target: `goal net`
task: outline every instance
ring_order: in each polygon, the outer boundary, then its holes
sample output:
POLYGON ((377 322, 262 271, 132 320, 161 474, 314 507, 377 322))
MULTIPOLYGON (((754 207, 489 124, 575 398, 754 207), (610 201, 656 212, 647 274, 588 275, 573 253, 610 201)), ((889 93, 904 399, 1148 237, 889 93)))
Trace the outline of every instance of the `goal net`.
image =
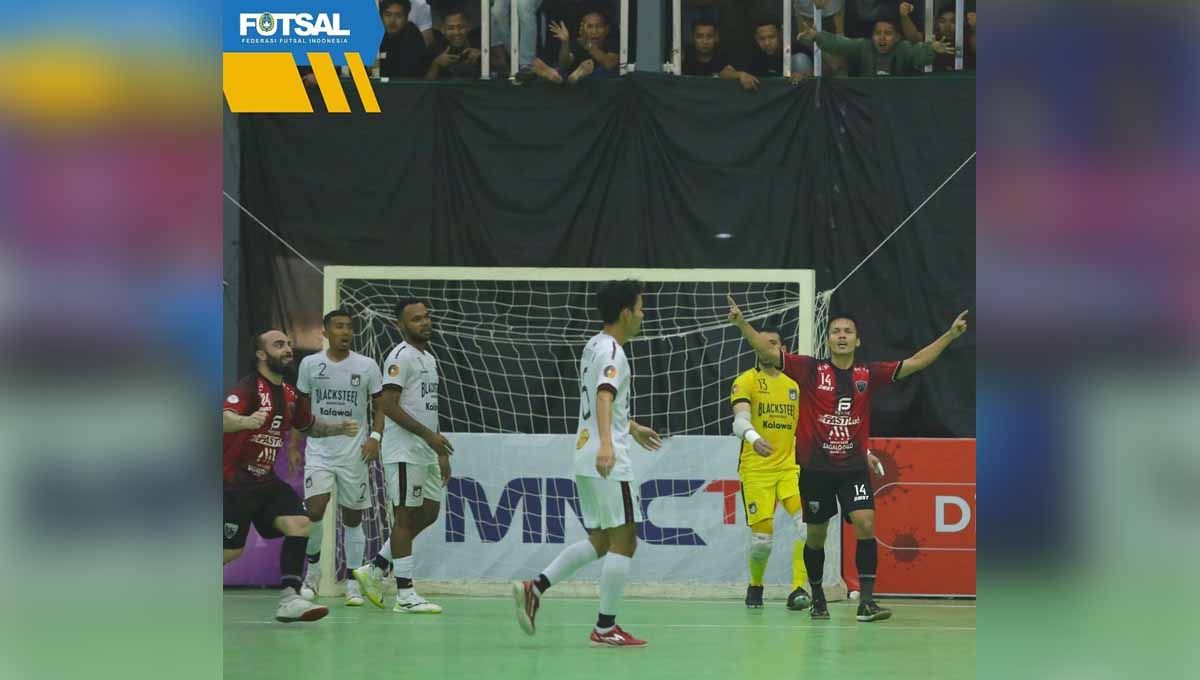
MULTIPOLYGON (((727 320, 729 294, 757 328, 768 322, 781 328, 790 350, 811 353, 816 295, 812 270, 729 270, 326 267, 324 308, 347 307, 356 317, 355 349, 379 361, 401 341, 393 307, 399 298, 410 295, 428 302, 435 323, 432 350, 439 363, 439 427, 455 445, 452 479, 447 483, 440 519, 418 538, 414 547, 416 577, 429 592, 497 593, 510 580, 535 576, 565 545, 584 537, 571 469, 580 396, 578 365, 583 344, 602 327, 593 308, 594 291, 604 281, 634 277, 646 284, 642 333, 624 346, 633 368, 631 416, 664 436, 665 446, 654 454, 635 447, 632 453, 644 522, 639 525, 639 550, 628 590, 632 594, 689 597, 741 596, 747 579, 746 551, 749 539, 737 476, 739 442, 732 436, 731 381, 755 364, 754 353, 727 320)), ((767 571, 768 596, 784 596, 790 589, 793 527, 781 506, 777 511, 775 550, 767 571)), ((375 507, 364 516, 369 555, 388 537, 390 515, 380 468, 372 470, 375 507)), ((335 538, 327 531, 321 594, 335 594, 345 574, 340 522, 335 538)), ((831 598, 845 595, 840 575, 840 525, 831 521, 824 582, 831 598)), ((599 565, 591 565, 556 592, 593 593, 599 565)))

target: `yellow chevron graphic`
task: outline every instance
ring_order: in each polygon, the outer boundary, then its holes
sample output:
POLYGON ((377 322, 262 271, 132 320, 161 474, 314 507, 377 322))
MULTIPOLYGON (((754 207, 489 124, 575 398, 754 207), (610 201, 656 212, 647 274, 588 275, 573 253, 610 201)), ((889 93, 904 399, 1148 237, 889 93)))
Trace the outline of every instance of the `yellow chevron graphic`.
MULTIPOLYGON (((247 53, 225 52, 223 56, 223 90, 231 111, 237 113, 312 113, 313 108, 296 63, 291 53, 247 53)), ((314 52, 308 54, 326 109, 331 113, 348 113, 351 109, 330 54, 326 52, 314 52)), ((358 53, 345 53, 355 86, 366 112, 379 114, 380 108, 362 60, 358 53)))

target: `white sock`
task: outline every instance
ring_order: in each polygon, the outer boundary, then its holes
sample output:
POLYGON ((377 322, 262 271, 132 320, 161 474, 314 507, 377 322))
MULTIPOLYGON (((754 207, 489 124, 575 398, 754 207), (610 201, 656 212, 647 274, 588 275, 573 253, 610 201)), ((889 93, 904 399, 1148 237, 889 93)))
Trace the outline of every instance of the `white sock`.
POLYGON ((594 547, 590 541, 585 539, 577 542, 565 548, 558 555, 542 573, 552 585, 571 577, 576 571, 599 558, 594 547))
POLYGON ((600 614, 617 616, 621 596, 631 566, 632 558, 612 552, 609 552, 604 559, 600 579, 600 614))
MULTIPOLYGON (((405 557, 393 559, 394 578, 403 578, 412 579, 413 571, 413 556, 411 555, 405 557)), ((400 589, 398 586, 398 595, 402 592, 409 592, 413 588, 400 589)))
POLYGON ((321 551, 323 536, 323 521, 312 522, 306 546, 306 555, 311 556, 319 554, 321 551))
POLYGON ((363 530, 361 523, 358 527, 345 527, 345 544, 346 564, 348 569, 355 569, 362 565, 365 548, 365 536, 363 530))

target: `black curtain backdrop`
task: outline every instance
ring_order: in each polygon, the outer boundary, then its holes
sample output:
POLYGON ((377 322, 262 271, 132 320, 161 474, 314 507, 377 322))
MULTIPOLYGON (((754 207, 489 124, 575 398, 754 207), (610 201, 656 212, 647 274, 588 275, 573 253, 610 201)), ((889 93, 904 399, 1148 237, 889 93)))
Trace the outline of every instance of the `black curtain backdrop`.
MULTIPOLYGON (((321 265, 813 268, 820 290, 837 284, 975 150, 975 82, 973 77, 849 79, 803 83, 765 82, 758 93, 745 93, 732 81, 637 74, 570 87, 499 82, 377 84, 382 115, 240 115, 242 204, 296 249, 321 265)), ((975 297, 975 174, 973 161, 833 295, 833 308, 851 311, 859 318, 863 360, 904 358, 940 335, 960 310, 973 308, 975 297)), ((936 365, 877 398, 871 429, 876 436, 975 436, 975 325, 936 365)), ((282 244, 243 214, 243 329, 284 322, 292 316, 279 292, 312 271, 295 271, 282 244)))

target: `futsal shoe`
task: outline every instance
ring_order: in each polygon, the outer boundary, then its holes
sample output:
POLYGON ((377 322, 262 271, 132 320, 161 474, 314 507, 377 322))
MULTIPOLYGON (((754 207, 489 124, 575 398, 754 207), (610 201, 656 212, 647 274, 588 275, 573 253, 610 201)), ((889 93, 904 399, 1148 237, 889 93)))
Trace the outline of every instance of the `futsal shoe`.
POLYGON ((811 605, 812 601, 808 593, 802 587, 798 587, 789 594, 787 601, 787 609, 794 611, 802 611, 806 609, 811 605))
POLYGON ((870 622, 887 620, 892 616, 892 610, 881 607, 873 600, 860 602, 857 610, 856 619, 860 622, 870 622))
POLYGON ((825 601, 820 601, 814 600, 811 605, 810 618, 813 620, 828 620, 831 618, 825 601))
POLYGON ((758 609, 763 607, 763 593, 764 587, 761 585, 757 586, 753 585, 748 585, 745 598, 745 604, 747 608, 758 609))
POLYGON ((540 605, 540 597, 536 592, 536 587, 532 581, 517 581, 512 583, 512 589, 517 621, 522 630, 529 636, 535 635, 535 622, 536 614, 540 605))
POLYGON ((593 628, 590 637, 590 644, 595 647, 644 647, 647 645, 646 641, 638 639, 627 633, 618 626, 615 626, 604 634, 593 628))
POLYGON ((373 564, 369 563, 352 570, 352 574, 357 584, 361 586, 362 592, 371 603, 377 607, 384 608, 384 602, 382 594, 382 585, 383 573, 381 569, 373 564))
POLYGON ((313 603, 301 597, 289 588, 287 593, 281 597, 275 616, 277 621, 286 623, 295 622, 309 622, 316 621, 326 616, 329 612, 328 608, 313 603))
POLYGON ((398 594, 392 611, 398 613, 419 614, 440 614, 443 610, 441 606, 426 600, 413 590, 409 590, 405 597, 398 594))

